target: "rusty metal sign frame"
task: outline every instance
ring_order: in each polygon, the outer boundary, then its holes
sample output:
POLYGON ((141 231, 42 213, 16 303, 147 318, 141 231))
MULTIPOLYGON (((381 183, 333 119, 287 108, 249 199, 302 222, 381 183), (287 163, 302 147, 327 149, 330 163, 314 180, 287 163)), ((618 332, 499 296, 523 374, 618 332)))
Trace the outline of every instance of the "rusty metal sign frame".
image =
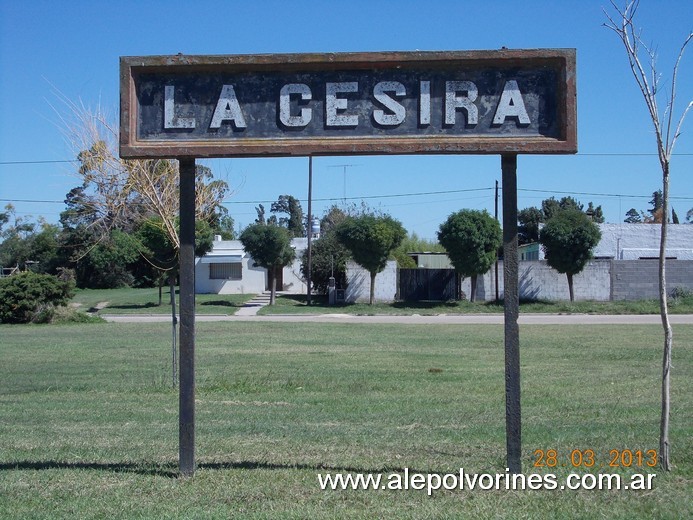
POLYGON ((401 52, 190 56, 186 55, 127 57, 120 58, 120 153, 122 158, 145 158, 176 157, 181 158, 391 154, 569 154, 577 152, 576 109, 576 49, 546 49, 512 50, 503 49, 487 51, 401 52), (365 74, 405 70, 443 71, 480 70, 485 68, 517 68, 555 71, 556 119, 557 131, 555 136, 533 135, 390 135, 341 137, 337 136, 303 136, 298 132, 288 132, 268 138, 180 139, 138 139, 138 101, 137 82, 142 75, 164 74, 170 77, 187 74, 313 74, 347 71, 365 74))
MULTIPOLYGON (((507 467, 511 473, 521 473, 520 350, 518 320, 519 308, 517 234, 517 154, 577 154, 576 91, 576 54, 574 49, 502 50, 495 51, 413 52, 206 56, 170 56, 120 57, 121 108, 120 153, 122 158, 177 158, 180 163, 181 182, 180 191, 181 245, 180 263, 181 283, 180 323, 179 464, 182 475, 192 475, 195 470, 195 308, 194 287, 195 159, 207 157, 243 157, 387 154, 500 154, 503 180, 504 297, 507 467), (554 122, 549 137, 537 131, 534 135, 513 134, 495 135, 393 135, 330 137, 324 135, 297 137, 297 133, 272 138, 191 140, 185 138, 187 126, 166 126, 166 93, 158 98, 165 106, 157 109, 165 130, 172 127, 182 132, 173 139, 138 139, 138 100, 137 81, 140 75, 164 73, 170 78, 180 74, 208 74, 217 72, 254 74, 341 71, 379 72, 403 68, 413 70, 466 70, 494 67, 552 69, 551 84, 554 122)), ((513 115, 519 127, 526 123, 527 118, 511 109, 507 113, 513 115)), ((509 97, 508 107, 521 101, 518 87, 509 97)))

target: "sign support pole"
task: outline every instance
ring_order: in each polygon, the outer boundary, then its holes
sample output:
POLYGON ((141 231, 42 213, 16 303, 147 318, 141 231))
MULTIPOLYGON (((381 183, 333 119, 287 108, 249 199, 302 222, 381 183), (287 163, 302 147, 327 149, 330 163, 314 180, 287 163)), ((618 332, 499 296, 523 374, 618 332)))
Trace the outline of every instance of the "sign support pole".
POLYGON ((192 476, 195 470, 195 293, 194 280, 195 214, 195 158, 179 159, 180 185, 180 328, 180 349, 179 422, 179 465, 180 473, 185 476, 192 476))
POLYGON ((313 166, 312 155, 309 156, 308 198, 307 241, 307 262, 308 266, 307 279, 307 305, 310 306, 312 302, 311 300, 312 286, 312 208, 312 188, 313 166))
POLYGON ((507 466, 510 473, 521 473, 521 412, 520 389, 520 349, 518 320, 519 310, 518 240, 517 223, 517 154, 503 154, 501 158, 503 210, 504 286, 504 319, 505 365, 506 421, 507 466))

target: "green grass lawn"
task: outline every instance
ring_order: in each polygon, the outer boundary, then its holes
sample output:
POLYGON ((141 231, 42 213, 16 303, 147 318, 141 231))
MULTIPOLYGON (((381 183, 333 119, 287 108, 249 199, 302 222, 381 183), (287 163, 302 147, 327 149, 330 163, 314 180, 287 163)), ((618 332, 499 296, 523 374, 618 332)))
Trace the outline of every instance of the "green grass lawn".
MULTIPOLYGON (((365 315, 404 315, 419 314, 423 315, 456 314, 504 313, 503 302, 473 302, 465 301, 443 302, 409 302, 377 303, 371 306, 365 303, 345 304, 329 306, 325 297, 315 295, 310 306, 306 305, 306 295, 297 295, 283 294, 278 296, 275 306, 262 308, 258 313, 262 315, 277 314, 309 314, 342 313, 365 315)), ((659 300, 598 302, 592 301, 542 301, 520 301, 520 312, 525 313, 598 314, 659 314, 659 300)), ((669 304, 671 314, 693 314, 693 295, 681 298, 671 298, 669 304)))
MULTIPOLYGON (((503 313, 503 302, 407 302, 379 303, 372 306, 364 303, 329 306, 324 296, 313 296, 311 306, 306 305, 306 295, 279 294, 275 305, 260 308, 259 315, 281 314, 313 314, 342 313, 362 315, 409 315, 416 314, 427 315, 450 314, 503 313)), ((99 306, 97 314, 171 314, 170 297, 166 287, 162 296, 162 304, 158 305, 159 297, 158 288, 135 289, 124 288, 103 290, 79 289, 71 303, 80 311, 95 310, 99 306)), ((520 313, 598 314, 659 314, 659 302, 654 300, 604 302, 582 301, 575 302, 563 301, 523 301, 520 305, 520 313)), ((228 315, 233 314, 248 301, 253 298, 254 294, 231 295, 197 294, 196 299, 196 313, 228 315)), ((670 299, 670 313, 675 314, 693 314, 693 296, 670 299)))
MULTIPOLYGON (((79 324, 52 326, 0 326, 0 518, 9 518, 585 518, 691 518, 693 506, 693 326, 675 326, 671 440, 675 471, 664 475, 659 468, 622 468, 615 470, 625 476, 641 472, 657 472, 653 491, 436 491, 429 497, 425 491, 320 491, 317 476, 328 472, 456 472, 503 473, 505 468, 503 326, 236 323, 197 323, 197 457, 199 468, 193 478, 177 478, 178 394, 170 385, 170 332, 168 324, 79 324)), ((660 326, 522 326, 523 472, 548 472, 534 466, 536 450, 556 449, 562 465, 573 450, 594 450, 598 464, 608 464, 610 449, 650 450, 658 447, 661 346, 660 326)), ((550 470, 564 478, 572 468, 560 466, 550 470)))
MULTIPOLYGON (((151 288, 135 289, 131 288, 113 289, 78 289, 71 303, 81 311, 95 310, 98 306, 103 308, 97 313, 102 314, 171 314, 170 294, 166 286, 162 295, 162 302, 159 306, 159 288, 151 288)), ((255 294, 233 295, 200 294, 196 296, 196 314, 220 314, 227 315, 235 313, 246 302, 253 298, 255 294)))

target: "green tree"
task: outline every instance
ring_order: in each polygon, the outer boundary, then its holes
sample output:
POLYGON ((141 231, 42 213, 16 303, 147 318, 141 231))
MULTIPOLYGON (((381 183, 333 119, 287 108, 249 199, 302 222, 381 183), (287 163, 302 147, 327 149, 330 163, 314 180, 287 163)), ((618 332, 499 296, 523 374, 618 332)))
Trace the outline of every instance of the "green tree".
POLYGON ((257 217, 255 221, 256 224, 266 224, 265 209, 263 205, 264 204, 260 204, 255 208, 257 213, 257 217))
POLYGON ((410 233, 405 238, 400 245, 394 252, 393 255, 397 262, 399 268, 416 268, 417 266, 410 253, 435 252, 444 253, 445 249, 437 242, 420 238, 416 233, 410 233))
MULTIPOLYGON (((321 220, 320 238, 312 241, 311 252, 311 280, 314 292, 326 294, 328 290, 329 278, 334 276, 336 288, 346 288, 346 263, 351 257, 349 252, 339 241, 335 231, 339 224, 347 218, 349 209, 345 209, 337 205, 332 205, 325 213, 321 220)), ((301 259, 301 273, 306 280, 308 273, 307 248, 303 253, 301 259)))
MULTIPOLYGON (((328 290, 329 278, 334 275, 336 288, 346 288, 346 264, 350 257, 350 253, 339 241, 333 229, 326 232, 322 233, 320 238, 316 240, 312 243, 311 265, 311 280, 313 288, 316 293, 326 294, 328 290)), ((303 253, 301 259, 301 272, 303 277, 307 279, 308 270, 307 249, 303 253)))
POLYGON ((534 207, 530 207, 520 210, 518 213, 518 238, 519 244, 537 243, 539 239, 539 232, 540 224, 545 221, 543 212, 541 209, 534 207))
POLYGON ((542 201, 542 210, 544 217, 544 222, 547 221, 560 211, 566 209, 575 209, 582 211, 585 206, 572 197, 566 196, 558 200, 553 197, 551 197, 542 201))
POLYGON ((384 269, 388 259, 395 249, 399 246, 406 236, 406 231, 400 222, 389 216, 377 216, 366 214, 356 217, 348 217, 337 227, 336 231, 338 239, 350 252, 354 261, 366 269, 370 274, 370 304, 374 304, 375 284, 376 275, 384 269))
POLYGON ((603 215, 603 211, 601 205, 595 208, 592 202, 589 201, 587 210, 584 212, 590 217, 593 222, 598 223, 604 223, 605 220, 603 215))
POLYGON ((58 239, 60 232, 59 226, 47 223, 44 219, 39 219, 38 223, 34 222, 27 217, 17 217, 13 205, 7 204, 5 214, 5 223, 12 223, 0 233, 0 266, 7 267, 18 267, 24 270, 30 269, 35 272, 55 274, 57 269, 61 264, 58 239))
POLYGON ((291 263, 295 257, 295 251, 291 246, 291 238, 288 231, 284 228, 276 225, 262 224, 254 224, 249 226, 241 233, 240 240, 245 250, 249 253, 255 263, 267 270, 271 292, 270 299, 270 305, 275 304, 276 292, 276 271, 291 263))
POLYGON ((592 250, 598 243, 601 237, 601 233, 597 225, 590 220, 582 211, 573 208, 560 211, 547 221, 540 233, 540 242, 544 249, 547 262, 551 267, 560 273, 565 273, 568 281, 570 300, 574 302, 573 276, 581 272, 592 257, 592 250))
POLYGON ((221 235, 222 240, 236 240, 235 222, 233 218, 229 215, 225 215, 220 217, 218 223, 214 226, 213 231, 217 234, 221 235))
POLYGON ((652 198, 649 202, 651 208, 647 210, 650 215, 649 221, 654 222, 661 222, 661 215, 663 207, 663 195, 662 190, 658 190, 652 193, 652 198))
POLYGON ((305 236, 304 216, 300 201, 291 195, 280 195, 277 201, 272 203, 270 212, 287 215, 277 219, 278 224, 286 228, 292 237, 301 237, 305 236))
MULTIPOLYGON (((10 218, 10 214, 6 206, 6 211, 0 212, 0 238, 2 235, 3 231, 3 227, 8 223, 10 218)), ((11 205, 7 205, 10 206, 11 208, 11 205)))
POLYGON ((54 276, 29 272, 24 272, 0 280, 0 323, 13 323, 44 322, 51 320, 55 306, 65 306, 73 295, 74 284, 70 281, 63 281, 54 276))
POLYGON ((568 196, 564 196, 559 200, 554 197, 544 199, 541 204, 541 208, 531 207, 518 211, 518 236, 519 244, 535 243, 539 241, 539 232, 540 224, 546 223, 549 219, 559 212, 566 209, 575 209, 581 211, 588 215, 593 222, 598 223, 604 223, 604 218, 602 206, 596 206, 590 201, 586 210, 584 205, 575 198, 568 196))
POLYGON ((625 223, 633 224, 634 223, 642 223, 642 218, 640 214, 635 208, 630 208, 626 213, 626 217, 624 220, 625 223))
POLYGON ((489 270, 495 261, 497 252, 502 242, 502 235, 499 223, 486 211, 470 210, 462 210, 450 215, 446 221, 439 226, 438 239, 447 252, 452 264, 459 275, 463 277, 471 276, 471 290, 470 301, 475 301, 476 297, 477 275, 485 273, 489 270))
POLYGON ((134 278, 131 272, 131 266, 140 260, 140 254, 141 244, 135 236, 114 228, 107 236, 103 236, 101 241, 94 245, 89 247, 86 253, 79 258, 74 264, 76 282, 79 288, 118 288, 132 285, 134 278))

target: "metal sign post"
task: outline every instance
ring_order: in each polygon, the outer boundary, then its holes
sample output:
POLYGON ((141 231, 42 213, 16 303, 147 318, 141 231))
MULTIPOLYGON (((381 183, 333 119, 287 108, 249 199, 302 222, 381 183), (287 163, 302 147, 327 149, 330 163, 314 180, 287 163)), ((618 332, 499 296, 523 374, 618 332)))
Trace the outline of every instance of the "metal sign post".
POLYGON ((521 417, 520 394, 520 349, 518 320, 519 312, 518 247, 517 216, 517 154, 503 154, 501 158, 503 202, 503 234, 504 308, 506 421, 507 467, 511 473, 521 473, 521 417))
POLYGON ((180 343, 179 428, 179 466, 181 474, 189 476, 195 472, 195 293, 194 280, 195 258, 194 254, 195 242, 195 159, 181 159, 179 163, 180 185, 180 343))
MULTIPOLYGON (((180 472, 190 476, 195 470, 194 373, 195 327, 194 304, 195 159, 206 157, 242 157, 389 154, 498 154, 502 156, 504 257, 506 418, 508 469, 513 472, 521 471, 518 265, 517 250, 517 154, 568 154, 577 152, 575 49, 507 50, 490 51, 402 52, 201 56, 163 56, 121 57, 120 75, 121 93, 120 156, 125 159, 178 158, 180 162, 181 233, 180 436, 180 472)), ((312 159, 309 165, 309 192, 312 188, 312 159)))

